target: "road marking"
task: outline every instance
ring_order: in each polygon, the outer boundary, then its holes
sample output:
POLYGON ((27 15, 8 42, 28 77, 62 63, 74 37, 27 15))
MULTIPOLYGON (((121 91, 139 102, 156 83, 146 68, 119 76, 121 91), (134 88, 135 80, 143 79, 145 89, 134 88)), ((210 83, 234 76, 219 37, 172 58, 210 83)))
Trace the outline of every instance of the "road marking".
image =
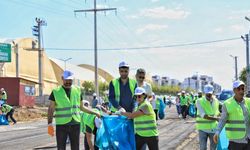
POLYGON ((3 126, 5 127, 0 127, 0 132, 14 131, 19 130, 35 129, 39 127, 29 126, 25 127, 21 127, 7 126, 3 126))

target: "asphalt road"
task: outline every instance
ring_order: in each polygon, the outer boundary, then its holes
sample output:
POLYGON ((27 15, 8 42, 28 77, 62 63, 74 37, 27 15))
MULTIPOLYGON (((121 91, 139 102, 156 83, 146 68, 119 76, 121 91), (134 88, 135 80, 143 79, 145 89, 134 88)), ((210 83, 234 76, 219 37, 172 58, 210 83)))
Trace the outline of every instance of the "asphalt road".
MULTIPOLYGON (((45 149, 52 150, 56 149, 55 137, 51 137, 47 135, 47 124, 46 120, 42 120, 38 121, 34 121, 22 123, 17 123, 16 125, 8 126, 0 126, 0 150, 26 150, 45 149)), ((198 144, 194 142, 195 135, 194 128, 194 119, 182 120, 177 117, 175 110, 175 105, 171 108, 166 108, 166 119, 158 121, 160 134, 159 137, 159 145, 161 150, 182 149, 190 149, 187 145, 198 144)), ((81 149, 83 149, 83 143, 82 145, 83 135, 81 135, 81 149)), ((68 144, 68 150, 70 147, 68 144)))

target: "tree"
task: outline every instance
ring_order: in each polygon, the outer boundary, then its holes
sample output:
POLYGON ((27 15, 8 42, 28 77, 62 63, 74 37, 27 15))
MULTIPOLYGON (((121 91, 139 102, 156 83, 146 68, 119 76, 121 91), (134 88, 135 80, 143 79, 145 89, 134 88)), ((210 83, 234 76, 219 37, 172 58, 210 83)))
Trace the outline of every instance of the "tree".
POLYGON ((91 81, 84 81, 82 84, 82 86, 84 89, 87 95, 91 95, 94 91, 94 83, 91 81))
POLYGON ((246 72, 246 68, 245 69, 244 67, 240 73, 239 79, 245 83, 245 85, 247 81, 246 72))

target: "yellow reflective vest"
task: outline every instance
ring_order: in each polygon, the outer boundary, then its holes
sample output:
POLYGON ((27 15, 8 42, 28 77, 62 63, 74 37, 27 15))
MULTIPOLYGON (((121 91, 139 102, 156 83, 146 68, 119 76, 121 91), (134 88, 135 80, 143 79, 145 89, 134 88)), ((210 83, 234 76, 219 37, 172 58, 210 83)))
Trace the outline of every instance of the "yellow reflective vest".
POLYGON ((80 122, 80 107, 81 95, 81 91, 79 87, 73 86, 71 88, 70 99, 68 98, 66 93, 62 86, 59 86, 59 87, 53 90, 53 92, 55 99, 55 120, 57 125, 61 125, 69 123, 72 119, 73 118, 76 122, 80 122))
POLYGON ((138 106, 137 110, 144 106, 144 105, 148 105, 147 106, 149 110, 149 114, 147 116, 146 114, 138 117, 134 118, 134 125, 136 134, 137 134, 143 137, 147 137, 158 136, 158 130, 157 128, 155 114, 153 109, 151 105, 148 101, 144 100, 144 102, 138 106))
MULTIPOLYGON (((206 98, 204 97, 201 98, 196 101, 199 102, 204 111, 206 115, 211 116, 218 116, 220 114, 219 109, 219 101, 215 98, 213 98, 213 105, 211 105, 210 101, 206 100, 206 98)), ((214 120, 210 120, 202 118, 201 118, 199 110, 197 110, 196 127, 197 130, 209 130, 216 129, 218 122, 219 121, 214 120)))

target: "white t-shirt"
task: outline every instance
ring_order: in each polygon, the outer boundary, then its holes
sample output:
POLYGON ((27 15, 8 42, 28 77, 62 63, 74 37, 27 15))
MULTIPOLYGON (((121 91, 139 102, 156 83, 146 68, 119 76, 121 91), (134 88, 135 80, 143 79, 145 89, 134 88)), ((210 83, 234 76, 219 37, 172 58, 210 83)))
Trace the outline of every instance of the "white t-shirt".
POLYGON ((145 89, 147 96, 152 96, 152 88, 150 84, 144 81, 142 87, 143 88, 145 89))

